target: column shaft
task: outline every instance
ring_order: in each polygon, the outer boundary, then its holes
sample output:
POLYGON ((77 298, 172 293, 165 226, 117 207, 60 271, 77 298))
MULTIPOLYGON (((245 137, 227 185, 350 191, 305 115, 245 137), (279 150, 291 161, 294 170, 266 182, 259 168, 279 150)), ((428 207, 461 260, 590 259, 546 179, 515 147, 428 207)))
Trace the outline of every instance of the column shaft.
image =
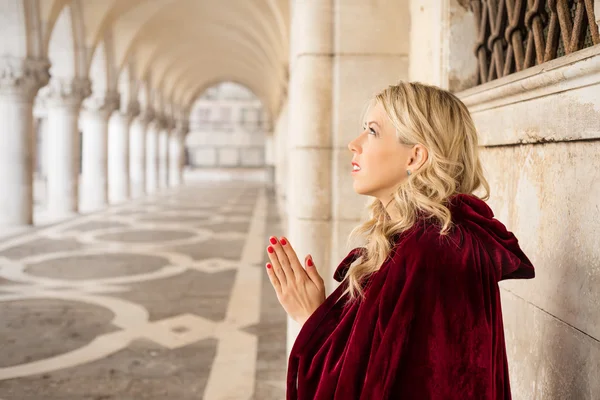
POLYGON ((33 160, 33 135, 32 116, 33 100, 20 99, 15 96, 0 96, 0 120, 3 124, 0 128, 0 194, 0 225, 4 226, 17 225, 29 225, 33 223, 33 192, 32 188, 33 160))
POLYGON ((88 79, 76 78, 54 78, 44 90, 47 96, 46 100, 48 115, 48 143, 46 147, 48 167, 47 182, 47 210, 54 217, 64 217, 72 215, 78 211, 79 190, 79 177, 81 166, 81 144, 78 123, 80 108, 83 99, 91 94, 91 84, 88 79))
POLYGON ((78 123, 79 105, 58 105, 48 105, 48 144, 46 148, 48 152, 47 157, 48 164, 47 191, 48 211, 55 216, 66 216, 76 213, 78 209, 78 186, 81 159, 80 144, 80 137, 78 129, 78 123))
POLYGON ((101 209, 107 205, 108 201, 108 123, 107 116, 101 111, 93 111, 83 110, 82 115, 82 174, 81 209, 87 211, 93 211, 101 209))
POLYGON ((34 98, 39 88, 47 83, 49 78, 49 63, 43 60, 25 59, 5 55, 0 58, 0 207, 0 226, 20 226, 33 224, 33 173, 35 154, 33 124, 33 104, 34 98))
POLYGON ((130 127, 130 116, 115 111, 109 121, 108 152, 108 178, 109 202, 112 204, 120 203, 126 201, 130 195, 130 165, 129 161, 130 149, 129 131, 130 127))
POLYGON ((174 187, 178 186, 182 183, 183 161, 183 140, 181 136, 180 132, 176 131, 170 136, 169 147, 169 186, 174 187))
POLYGON ((152 122, 148 127, 146 134, 146 193, 151 194, 157 191, 159 184, 158 142, 158 134, 159 130, 156 122, 152 122))
POLYGON ((169 137, 170 137, 168 129, 161 129, 159 133, 158 145, 159 147, 159 187, 164 188, 168 187, 169 174, 168 170, 169 168, 169 137))
POLYGON ((131 125, 130 130, 130 193, 132 198, 137 198, 142 196, 146 190, 146 132, 148 128, 148 125, 144 116, 140 116, 135 119, 131 125))
MULTIPOLYGON (((292 2, 291 46, 292 50, 290 91, 289 98, 289 136, 293 141, 289 164, 295 167, 289 169, 288 235, 300 258, 310 253, 327 284, 327 293, 331 292, 331 284, 327 278, 331 273, 329 262, 331 235, 331 147, 332 59, 333 44, 332 35, 333 11, 332 0, 314 1, 309 2, 297 0, 292 2)), ((299 325, 288 319, 288 352, 299 330, 299 325)))

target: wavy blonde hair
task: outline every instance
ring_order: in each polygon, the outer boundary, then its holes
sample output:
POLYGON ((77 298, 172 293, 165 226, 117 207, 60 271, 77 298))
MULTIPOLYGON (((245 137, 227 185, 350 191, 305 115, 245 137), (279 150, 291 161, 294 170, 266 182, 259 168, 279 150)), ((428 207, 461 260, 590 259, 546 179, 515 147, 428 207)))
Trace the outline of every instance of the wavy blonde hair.
POLYGON ((428 160, 399 185, 388 208, 395 207, 401 218, 392 222, 381 201, 376 198, 369 206, 369 219, 351 232, 349 241, 360 238, 365 242, 365 248, 358 263, 350 268, 345 278, 348 284, 344 294, 349 294, 349 302, 364 297, 363 285, 368 277, 378 270, 390 255, 394 242, 394 236, 410 229, 417 221, 419 214, 440 227, 440 235, 447 235, 453 226, 447 200, 456 193, 469 194, 483 187, 482 201, 489 199, 489 185, 484 176, 479 157, 478 138, 475 126, 467 107, 453 94, 437 87, 411 82, 401 82, 380 92, 370 102, 370 106, 381 104, 396 130, 396 134, 400 143, 408 145, 422 144, 428 151, 428 160))

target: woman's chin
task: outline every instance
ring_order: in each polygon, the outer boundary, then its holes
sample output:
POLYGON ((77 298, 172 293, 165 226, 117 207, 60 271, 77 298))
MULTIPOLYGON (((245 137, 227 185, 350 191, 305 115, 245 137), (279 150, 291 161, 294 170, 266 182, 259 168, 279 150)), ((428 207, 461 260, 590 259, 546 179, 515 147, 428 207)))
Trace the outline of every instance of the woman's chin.
POLYGON ((356 194, 361 195, 369 195, 369 191, 368 189, 363 187, 355 181, 353 185, 353 188, 356 194))

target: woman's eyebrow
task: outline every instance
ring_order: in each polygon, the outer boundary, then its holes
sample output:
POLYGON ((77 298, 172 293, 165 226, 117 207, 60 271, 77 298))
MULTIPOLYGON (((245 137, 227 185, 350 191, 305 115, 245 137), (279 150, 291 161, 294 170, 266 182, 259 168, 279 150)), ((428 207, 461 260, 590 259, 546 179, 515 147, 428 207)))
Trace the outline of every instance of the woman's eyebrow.
POLYGON ((371 124, 374 124, 378 126, 376 127, 380 127, 380 125, 375 121, 370 121, 368 122, 364 125, 368 125, 367 126, 371 124))

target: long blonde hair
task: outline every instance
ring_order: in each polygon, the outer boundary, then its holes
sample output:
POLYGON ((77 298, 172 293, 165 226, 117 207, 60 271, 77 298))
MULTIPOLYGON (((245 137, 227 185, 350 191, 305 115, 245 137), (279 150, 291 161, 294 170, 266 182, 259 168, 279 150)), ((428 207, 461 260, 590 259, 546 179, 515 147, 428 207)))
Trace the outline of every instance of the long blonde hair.
POLYGON ((413 227, 420 215, 440 226, 440 235, 448 235, 453 225, 447 201, 454 194, 471 194, 481 187, 485 194, 479 198, 486 201, 489 197, 489 185, 484 176, 479 157, 478 138, 475 126, 467 107, 453 94, 437 87, 411 82, 401 82, 382 91, 372 99, 371 105, 381 104, 396 130, 397 140, 406 145, 422 144, 428 151, 428 159, 419 169, 415 171, 399 186, 389 207, 395 207, 401 218, 392 222, 382 202, 376 198, 369 206, 369 219, 351 232, 349 242, 361 237, 365 243, 365 248, 358 263, 350 268, 345 278, 348 284, 344 294, 349 294, 349 302, 364 297, 363 283, 370 275, 377 271, 390 255, 394 243, 393 237, 413 227))

